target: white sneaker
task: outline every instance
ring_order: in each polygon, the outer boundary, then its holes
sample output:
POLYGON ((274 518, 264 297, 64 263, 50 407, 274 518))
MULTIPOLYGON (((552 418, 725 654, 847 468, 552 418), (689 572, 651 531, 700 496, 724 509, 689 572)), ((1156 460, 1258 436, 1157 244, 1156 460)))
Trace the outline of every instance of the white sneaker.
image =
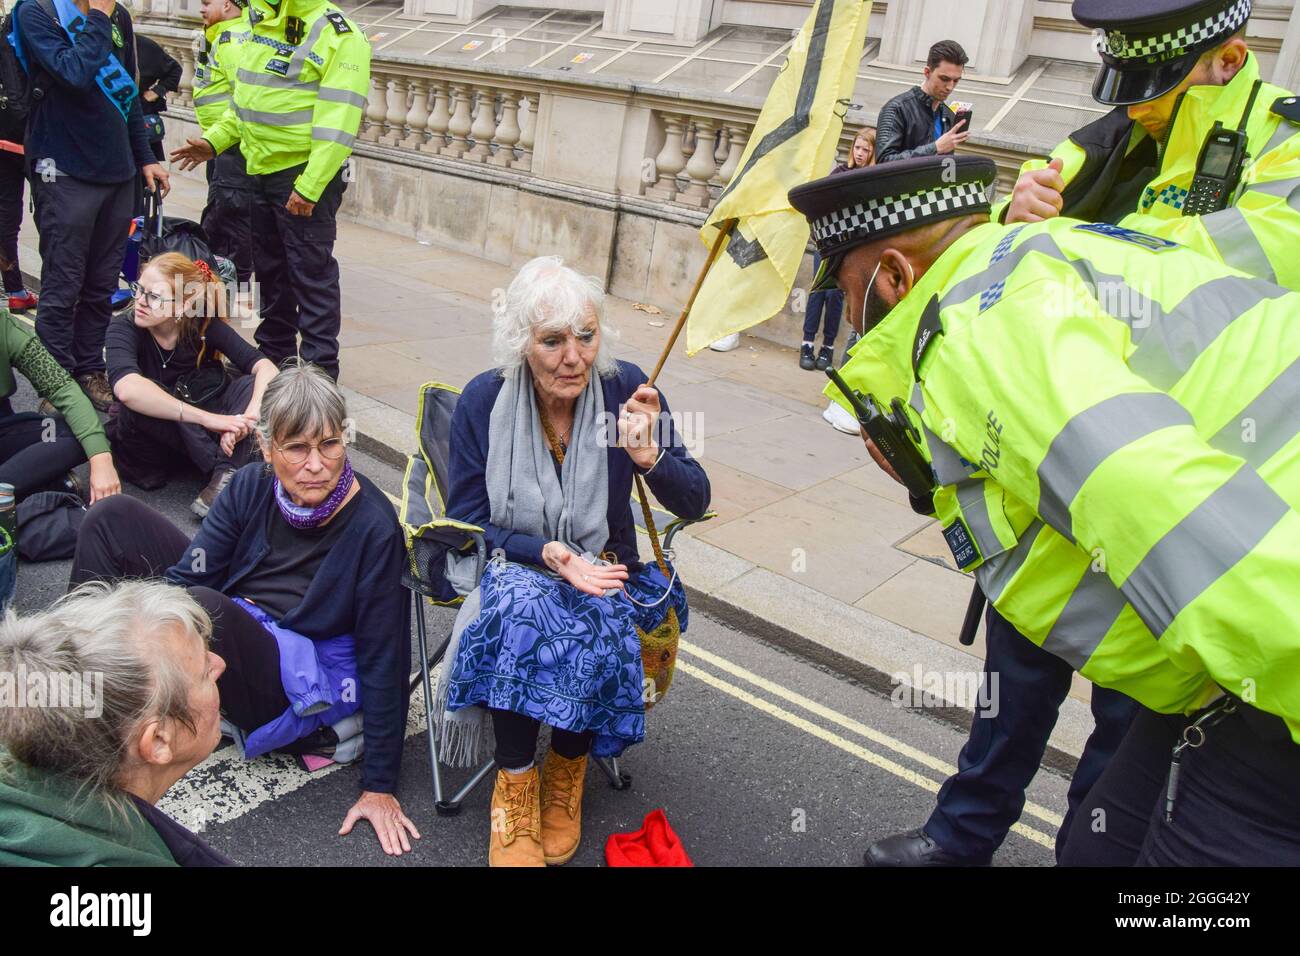
POLYGON ((837 430, 847 434, 856 435, 860 434, 860 427, 856 418, 836 402, 830 401, 822 416, 824 420, 837 430))
POLYGON ((737 348, 740 343, 740 337, 739 333, 734 333, 711 344, 709 349, 720 352, 728 352, 737 348))

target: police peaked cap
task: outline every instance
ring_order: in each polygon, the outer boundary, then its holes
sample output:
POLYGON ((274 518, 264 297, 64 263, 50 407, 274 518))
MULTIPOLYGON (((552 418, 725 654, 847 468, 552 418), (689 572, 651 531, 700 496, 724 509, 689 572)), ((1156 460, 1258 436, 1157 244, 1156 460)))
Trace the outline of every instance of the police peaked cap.
POLYGON ((1094 82, 1092 93, 1097 102, 1113 105, 1127 105, 1155 99, 1177 87, 1193 69, 1200 54, 1222 43, 1246 23, 1252 10, 1252 0, 1074 0, 1071 13, 1078 22, 1097 31, 1097 46, 1103 64, 1094 82))
POLYGON ((791 206, 806 216, 810 224, 812 239, 823 261, 812 287, 814 291, 831 287, 844 254, 855 246, 951 218, 990 212, 990 189, 997 175, 994 161, 982 157, 949 155, 920 157, 836 173, 790 190, 788 197, 791 206))

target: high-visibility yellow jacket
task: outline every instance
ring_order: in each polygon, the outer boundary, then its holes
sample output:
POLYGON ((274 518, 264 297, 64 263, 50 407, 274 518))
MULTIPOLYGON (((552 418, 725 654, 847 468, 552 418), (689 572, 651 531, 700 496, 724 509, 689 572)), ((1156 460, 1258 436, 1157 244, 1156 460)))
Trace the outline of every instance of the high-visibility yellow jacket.
POLYGON ((305 200, 316 201, 349 156, 367 103, 370 81, 370 45, 366 37, 335 5, 324 0, 283 0, 275 7, 263 0, 251 0, 249 11, 250 35, 240 48, 234 86, 234 105, 204 135, 218 154, 239 141, 250 175, 268 174, 305 163, 306 169, 297 177, 294 188, 305 200))
MULTIPOLYGON (((1171 120, 1170 131, 1159 155, 1159 168, 1138 195, 1137 204, 1118 224, 1178 242, 1234 267, 1293 289, 1300 289, 1300 257, 1295 251, 1300 231, 1300 105, 1289 91, 1271 84, 1261 84, 1246 126, 1249 154, 1237 192, 1228 208, 1212 214, 1183 217, 1182 210, 1205 138, 1217 121, 1235 130, 1247 106, 1254 83, 1260 78, 1257 60, 1252 53, 1236 76, 1226 86, 1195 85, 1184 94, 1171 120)), ((1081 144, 1067 139, 1050 154, 1063 160, 1067 188, 1083 170, 1096 170, 1081 144)), ((1136 125, 1126 148, 1135 149, 1148 136, 1136 125)), ((1022 172, 1045 167, 1045 160, 1030 160, 1022 166, 1022 172)), ((1006 201, 994 208, 994 219, 1002 218, 1006 201)), ((1066 215, 1087 216, 1067 208, 1066 215)))
POLYGON ((1060 218, 1027 226, 977 225, 946 250, 898 306, 858 343, 843 370, 844 379, 887 404, 896 396, 906 401, 939 486, 934 507, 959 566, 975 573, 991 602, 1023 635, 1072 664, 1084 676, 1164 713, 1190 712, 1221 693, 1220 687, 1283 719, 1300 743, 1300 351, 1300 295, 1246 275, 1171 242, 1108 226, 1060 218))
POLYGON ((193 85, 193 99, 197 121, 204 132, 216 123, 233 104, 232 94, 234 75, 237 69, 239 50, 249 33, 248 10, 245 6, 239 17, 219 22, 205 28, 203 49, 196 57, 193 85))

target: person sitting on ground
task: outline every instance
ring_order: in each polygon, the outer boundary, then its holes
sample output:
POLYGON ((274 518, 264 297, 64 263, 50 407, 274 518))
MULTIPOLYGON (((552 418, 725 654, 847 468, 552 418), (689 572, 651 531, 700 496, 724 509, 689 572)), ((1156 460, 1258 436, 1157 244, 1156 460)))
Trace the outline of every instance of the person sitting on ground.
MULTIPOLYGON (((476 376, 465 388, 452 418, 447 515, 484 528, 488 547, 496 554, 462 608, 439 682, 451 733, 443 752, 456 751, 456 713, 476 705, 481 722, 461 716, 467 746, 492 732, 499 767, 492 799, 491 865, 557 865, 570 859, 579 845, 583 783, 589 748, 602 758, 644 739, 645 691, 637 628, 650 633, 674 610, 684 629, 687 609, 682 584, 639 562, 630 497, 634 474, 643 475, 659 503, 682 517, 700 518, 709 506, 710 486, 705 472, 676 437, 666 403, 639 368, 609 355, 600 282, 564 266, 558 257, 542 257, 525 264, 510 285, 494 322, 494 356, 499 366, 476 376), (552 726, 551 745, 540 775, 534 759, 541 723, 552 726)), ((463 562, 453 553, 448 576, 463 594, 475 586, 463 573, 463 562)))
POLYGON ((144 503, 125 496, 91 511, 79 531, 71 582, 162 576, 187 588, 213 618, 213 647, 228 663, 218 683, 223 713, 247 759, 275 749, 348 763, 362 753, 361 796, 347 814, 339 835, 350 833, 357 819, 370 820, 386 853, 397 855, 410 849, 406 831, 420 836, 393 794, 398 781, 408 705, 410 662, 410 599, 401 582, 407 552, 394 507, 377 485, 354 471, 345 450, 346 403, 337 385, 320 368, 293 360, 268 384, 258 425, 258 439, 266 463, 242 467, 213 506, 194 540, 144 503))
POLYGON ((89 504, 119 493, 121 489, 105 431, 89 399, 69 374, 61 368, 32 330, 22 324, 0 304, 0 483, 11 484, 19 500, 36 491, 78 485, 69 473, 81 463, 89 459, 89 504), (14 370, 24 374, 42 400, 43 412, 14 413, 8 399, 18 390, 14 370), (50 414, 57 410, 61 417, 50 414))
MULTIPOLYGON (((837 288, 811 291, 807 297, 799 364, 802 369, 823 371, 834 363, 834 345, 840 326, 843 300, 842 293, 837 288), (823 327, 824 316, 823 343, 821 349, 814 355, 815 339, 819 329, 823 327)), ((855 136, 846 162, 837 164, 831 171, 832 175, 871 165, 874 157, 875 131, 873 127, 865 127, 855 136)), ((821 258, 814 249, 812 269, 814 277, 820 268, 821 258)))
POLYGON ((91 583, 69 594, 47 611, 20 617, 10 612, 0 624, 0 671, 22 676, 28 696, 16 705, 0 707, 0 866, 227 866, 232 862, 155 806, 171 786, 212 752, 221 738, 217 683, 226 664, 207 647, 210 624, 207 614, 183 589, 159 582, 126 582, 113 587, 91 583), (39 704, 32 695, 34 680, 43 689, 39 704))
POLYGON ((109 433, 123 476, 143 490, 155 490, 167 484, 169 469, 180 455, 209 479, 191 505, 191 511, 202 519, 235 473, 250 458, 253 432, 267 384, 277 374, 275 366, 226 322, 227 290, 208 265, 172 251, 155 257, 145 265, 135 286, 135 310, 114 316, 106 335, 106 359, 109 381, 119 403, 109 421, 109 433), (232 374, 221 359, 223 354, 240 374, 232 374))

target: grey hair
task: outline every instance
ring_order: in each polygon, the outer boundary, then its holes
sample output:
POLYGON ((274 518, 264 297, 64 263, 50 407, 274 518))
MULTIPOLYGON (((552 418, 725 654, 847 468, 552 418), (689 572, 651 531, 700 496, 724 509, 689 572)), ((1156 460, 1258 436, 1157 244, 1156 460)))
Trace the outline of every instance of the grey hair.
POLYGON ((263 397, 257 430, 266 443, 298 435, 313 436, 330 432, 342 436, 348 419, 346 401, 337 383, 316 365, 294 360, 285 365, 269 383, 263 397))
POLYGON ((532 342, 534 329, 559 330, 569 328, 576 334, 586 329, 585 315, 589 307, 594 311, 599 329, 599 345, 594 365, 598 374, 606 378, 617 374, 618 367, 608 347, 615 337, 604 320, 603 307, 605 296, 601 282, 593 276, 585 276, 566 266, 558 255, 533 258, 522 266, 493 309, 493 360, 504 376, 511 376, 521 367, 532 342))
POLYGON ((192 679, 167 648, 167 639, 179 629, 207 644, 212 630, 208 614, 184 589, 159 581, 127 581, 112 585, 96 582, 81 585, 43 612, 20 617, 10 609, 0 623, 0 669, 16 676, 42 674, 48 681, 93 678, 100 695, 98 717, 87 713, 86 706, 52 706, 55 702, 0 708, 0 744, 18 763, 62 776, 81 785, 83 793, 120 801, 119 779, 133 740, 143 722, 154 718, 175 720, 194 730, 197 722, 189 704, 192 679))

